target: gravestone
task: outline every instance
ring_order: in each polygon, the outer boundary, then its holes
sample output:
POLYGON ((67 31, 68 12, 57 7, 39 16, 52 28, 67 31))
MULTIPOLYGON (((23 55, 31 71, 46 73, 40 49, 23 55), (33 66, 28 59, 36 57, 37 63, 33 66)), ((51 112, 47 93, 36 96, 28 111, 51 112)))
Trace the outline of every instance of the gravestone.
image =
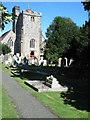
POLYGON ((66 61, 65 66, 68 67, 68 62, 66 56, 64 59, 66 60, 65 63, 66 61))
POLYGON ((71 65, 73 63, 73 59, 70 59, 70 61, 69 65, 71 65))
POLYGON ((30 58, 28 58, 28 64, 32 63, 31 62, 30 58))
POLYGON ((46 81, 33 80, 32 82, 32 80, 26 81, 25 80, 25 84, 33 88, 39 92, 43 92, 54 91, 66 91, 69 89, 66 87, 64 87, 59 84, 56 78, 51 75, 52 76, 47 77, 46 80, 46 81))
POLYGON ((58 66, 61 67, 61 62, 62 58, 59 58, 58 61, 58 66))
POLYGON ((22 57, 20 55, 19 59, 19 63, 22 63, 22 57))
POLYGON ((9 62, 12 63, 13 59, 11 56, 11 54, 8 59, 9 62))
POLYGON ((43 61, 43 56, 39 59, 42 61, 43 61))
POLYGON ((40 62, 39 60, 39 65, 43 66, 47 65, 47 60, 43 60, 43 58, 42 56, 40 62))
POLYGON ((61 86, 58 82, 56 78, 51 75, 52 76, 47 77, 46 80, 45 84, 49 87, 52 88, 60 88, 61 86))
POLYGON ((35 56, 34 61, 36 64, 38 61, 38 60, 35 56))
POLYGON ((8 61, 5 61, 5 65, 7 66, 8 65, 8 61))
POLYGON ((19 59, 19 53, 16 53, 16 55, 19 59))
POLYGON ((18 59, 17 62, 19 65, 21 62, 21 56, 16 59, 18 59))
POLYGON ((15 54, 13 57, 13 58, 16 62, 17 60, 17 58, 15 54))
POLYGON ((32 60, 32 64, 33 66, 35 62, 33 58, 32 60))

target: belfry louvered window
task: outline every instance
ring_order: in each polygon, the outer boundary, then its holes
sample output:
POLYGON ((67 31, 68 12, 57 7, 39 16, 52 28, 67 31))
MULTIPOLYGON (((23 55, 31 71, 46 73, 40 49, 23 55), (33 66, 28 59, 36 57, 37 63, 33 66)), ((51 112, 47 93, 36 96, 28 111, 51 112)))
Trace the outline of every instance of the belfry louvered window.
POLYGON ((31 17, 31 21, 34 22, 35 22, 35 17, 31 17))

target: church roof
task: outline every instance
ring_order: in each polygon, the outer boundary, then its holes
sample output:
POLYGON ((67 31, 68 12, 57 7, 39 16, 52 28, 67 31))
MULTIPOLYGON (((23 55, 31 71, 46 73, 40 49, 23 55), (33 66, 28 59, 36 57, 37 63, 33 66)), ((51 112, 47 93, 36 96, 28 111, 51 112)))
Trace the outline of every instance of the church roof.
POLYGON ((33 11, 29 8, 25 11, 29 12, 29 10, 32 14, 33 13, 35 12, 33 11))
POLYGON ((6 33, 2 34, 1 38, 0 36, 0 41, 1 41, 8 35, 10 31, 13 31, 11 30, 7 31, 6 33))

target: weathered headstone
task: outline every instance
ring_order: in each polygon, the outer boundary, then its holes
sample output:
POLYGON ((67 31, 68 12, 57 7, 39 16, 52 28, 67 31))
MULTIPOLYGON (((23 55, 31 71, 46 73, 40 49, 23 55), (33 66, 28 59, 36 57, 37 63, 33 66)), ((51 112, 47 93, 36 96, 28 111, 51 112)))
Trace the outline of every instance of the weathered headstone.
POLYGON ((17 58, 15 54, 13 57, 13 58, 16 62, 17 60, 17 58))
POLYGON ((19 59, 19 63, 23 62, 22 61, 22 57, 20 55, 19 59))
POLYGON ((11 56, 11 54, 8 59, 8 60, 11 64, 13 59, 11 56))
POLYGON ((73 61, 73 59, 70 59, 70 61, 69 65, 71 65, 73 61))
POLYGON ((47 77, 46 80, 46 85, 50 87, 51 88, 60 88, 61 86, 58 82, 56 78, 51 75, 52 76, 47 77))
POLYGON ((66 60, 65 63, 66 61, 65 66, 68 67, 68 62, 66 56, 64 59, 66 60))
POLYGON ((16 56, 19 57, 19 53, 16 53, 16 56))
POLYGON ((32 59, 32 66, 35 62, 34 59, 32 59))
POLYGON ((58 61, 58 66, 61 67, 61 62, 62 58, 59 58, 58 61))
POLYGON ((38 61, 38 60, 35 56, 34 61, 36 64, 38 61))
POLYGON ((40 65, 44 66, 47 65, 47 60, 40 60, 39 62, 39 66, 40 65))
POLYGON ((5 61, 5 66, 7 66, 9 62, 7 61, 5 61))

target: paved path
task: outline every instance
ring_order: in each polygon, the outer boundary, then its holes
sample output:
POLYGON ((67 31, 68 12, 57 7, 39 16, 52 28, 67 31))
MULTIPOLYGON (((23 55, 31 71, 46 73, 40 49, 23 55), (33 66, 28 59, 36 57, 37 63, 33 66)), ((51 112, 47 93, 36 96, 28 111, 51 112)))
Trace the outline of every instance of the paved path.
POLYGON ((0 68, 0 75, 2 70, 2 82, 3 86, 8 93, 8 95, 12 98, 14 103, 16 104, 16 108, 18 112, 22 118, 58 118, 57 116, 50 112, 50 110, 42 105, 42 103, 36 99, 33 95, 24 88, 21 87, 16 80, 15 80, 8 75, 8 73, 7 73, 0 68))

